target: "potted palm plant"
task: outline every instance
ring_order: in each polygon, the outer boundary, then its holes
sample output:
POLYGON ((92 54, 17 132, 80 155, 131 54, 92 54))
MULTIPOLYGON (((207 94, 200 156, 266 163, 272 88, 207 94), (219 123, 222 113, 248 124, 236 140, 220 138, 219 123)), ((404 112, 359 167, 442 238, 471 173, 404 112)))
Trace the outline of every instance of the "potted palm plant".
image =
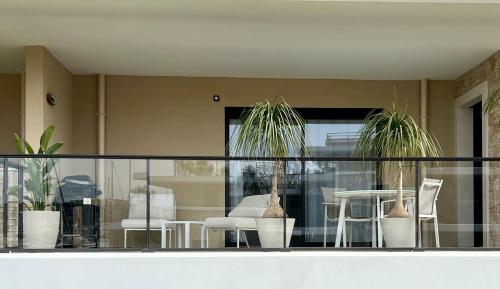
MULTIPOLYGON (((31 249, 51 249, 55 247, 57 239, 60 219, 60 212, 53 210, 54 189, 56 186, 52 173, 56 162, 53 158, 26 158, 24 163, 26 175, 24 181, 25 194, 24 197, 23 228, 24 248, 31 249)), ((33 148, 26 140, 22 140, 16 133, 15 136, 16 147, 19 154, 26 154, 33 155, 37 154, 50 155, 55 154, 61 148, 63 144, 59 142, 49 146, 50 139, 54 130, 54 126, 49 126, 43 133, 40 139, 40 147, 36 154, 33 148)))
MULTIPOLYGON (((267 248, 274 248, 283 247, 283 224, 284 212, 279 202, 278 191, 278 185, 284 174, 284 165, 281 159, 293 155, 299 155, 305 147, 303 133, 304 122, 302 117, 291 107, 287 104, 282 97, 279 102, 274 101, 272 104, 269 100, 256 103, 254 106, 244 111, 241 117, 241 126, 235 132, 234 142, 232 144, 235 154, 250 157, 265 157, 274 158, 272 166, 271 195, 269 204, 262 218, 256 219, 258 234, 262 247, 267 248)), ((286 244, 289 245, 290 240, 295 220, 294 218, 286 218, 286 244)))
MULTIPOLYGON (((404 111, 397 110, 393 104, 393 111, 385 110, 381 112, 369 115, 364 121, 364 125, 361 130, 359 139, 354 152, 355 155, 363 157, 406 158, 410 157, 438 157, 442 155, 440 146, 436 139, 426 131, 419 127, 415 120, 410 116, 406 115, 404 111)), ((381 170, 388 169, 388 176, 395 176, 397 193, 395 202, 387 217, 381 220, 382 229, 387 246, 392 247, 410 247, 414 246, 414 232, 415 234, 414 218, 411 218, 403 203, 403 169, 407 168, 411 169, 412 162, 399 160, 397 161, 390 161, 385 163, 378 168, 381 170)))

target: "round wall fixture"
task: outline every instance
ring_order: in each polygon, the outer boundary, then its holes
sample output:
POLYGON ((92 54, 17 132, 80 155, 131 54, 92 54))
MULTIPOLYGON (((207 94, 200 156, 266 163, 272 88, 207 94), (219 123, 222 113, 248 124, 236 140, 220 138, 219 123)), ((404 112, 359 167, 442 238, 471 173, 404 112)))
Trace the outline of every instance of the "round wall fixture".
POLYGON ((56 96, 54 94, 50 93, 49 92, 46 96, 46 100, 49 105, 55 105, 56 103, 56 96))

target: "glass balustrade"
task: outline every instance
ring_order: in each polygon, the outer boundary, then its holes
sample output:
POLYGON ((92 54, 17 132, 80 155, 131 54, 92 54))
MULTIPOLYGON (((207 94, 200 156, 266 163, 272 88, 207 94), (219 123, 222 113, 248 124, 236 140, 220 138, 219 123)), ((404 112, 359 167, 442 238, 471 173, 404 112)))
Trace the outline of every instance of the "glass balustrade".
POLYGON ((499 159, 487 158, 396 159, 335 157, 272 159, 251 159, 240 157, 157 157, 119 156, 91 157, 62 156, 39 156, 0 157, 2 204, 0 208, 0 246, 2 251, 19 250, 144 250, 259 250, 315 248, 326 250, 352 248, 377 250, 398 249, 466 249, 499 248, 500 240, 497 225, 500 220, 498 196, 500 196, 499 159))

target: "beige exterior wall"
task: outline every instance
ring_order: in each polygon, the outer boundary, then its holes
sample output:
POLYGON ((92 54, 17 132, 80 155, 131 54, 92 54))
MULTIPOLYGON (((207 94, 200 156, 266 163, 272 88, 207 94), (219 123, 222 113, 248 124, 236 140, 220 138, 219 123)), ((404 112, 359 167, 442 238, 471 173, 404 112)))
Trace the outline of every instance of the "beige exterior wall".
MULTIPOLYGON (((372 81, 350 80, 274 79, 113 76, 112 76, 106 76, 107 131, 106 148, 108 154, 207 155, 224 156, 224 106, 248 106, 266 97, 283 96, 294 107, 343 107, 348 108, 363 107, 392 108, 393 88, 396 84, 398 94, 397 103, 399 107, 406 106, 409 114, 418 120, 420 111, 420 81, 372 81), (217 103, 212 101, 213 94, 221 95, 221 101, 217 103)), ((33 112, 27 122, 41 132, 47 123, 54 123, 57 128, 56 138, 65 142, 65 153, 95 154, 97 142, 97 77, 93 75, 72 75, 42 47, 27 49, 27 80, 30 75, 32 80, 26 87, 32 97, 30 103, 37 102, 44 109, 33 112), (50 108, 45 101, 45 94, 50 91, 58 96, 58 104, 50 108), (44 125, 37 123, 41 118, 44 125)), ((448 157, 454 154, 453 118, 453 100, 456 94, 456 81, 429 81, 429 130, 436 135, 448 157)), ((224 212, 224 182, 210 185, 181 185, 176 188, 178 219, 203 219, 208 216, 222 216, 224 212), (210 210, 192 210, 209 206, 210 210)), ((439 202, 440 220, 446 223, 456 223, 455 197, 452 188, 445 186, 439 202)), ((18 86, 18 105, 20 105, 20 75, 6 77, 10 86, 18 86)), ((456 244, 456 234, 444 232, 441 236, 444 245, 456 244)), ((118 229, 109 245, 119 247, 122 243, 121 234, 118 229)), ((125 217, 128 209, 121 205, 120 213, 114 212, 113 222, 125 217)), ((161 175, 163 164, 156 163, 153 171, 161 175)), ((174 165, 164 163, 170 172, 174 165)), ((193 240, 198 240, 198 233, 193 233, 193 240)), ((215 246, 223 244, 214 238, 215 246)), ((37 144, 39 133, 33 135, 37 144)), ((29 105, 28 110, 40 108, 29 105)), ((16 126, 20 129, 20 120, 16 126)))
POLYGON ((62 141, 64 144, 60 152, 63 153, 72 153, 72 77, 70 72, 42 46, 31 46, 26 48, 25 72, 26 72, 25 90, 26 94, 25 101, 25 137, 31 144, 37 147, 40 136, 49 125, 55 125, 56 129, 53 137, 53 141, 62 141), (57 102, 55 106, 51 106, 45 101, 47 93, 51 93, 57 96, 57 102))
MULTIPOLYGON (((453 106, 456 90, 456 81, 431 81, 429 84, 429 97, 428 108, 429 120, 428 127, 429 131, 435 135, 439 142, 444 152, 444 156, 454 156, 455 139, 454 136, 454 113, 453 106)), ((457 213, 457 198, 455 186, 455 178, 454 173, 450 174, 448 168, 456 166, 452 163, 440 163, 435 166, 427 168, 429 178, 434 178, 443 179, 443 186, 439 194, 438 203, 438 218, 440 225, 440 232, 441 246, 454 247, 458 245, 458 234, 456 230, 456 226, 458 218, 457 213)), ((434 236, 431 222, 425 222, 424 225, 423 235, 424 245, 434 246, 434 236)))
POLYGON ((25 139, 32 145, 35 150, 38 149, 39 138, 44 129, 44 118, 43 118, 45 102, 45 93, 46 93, 44 77, 45 70, 44 67, 44 60, 45 48, 41 47, 27 47, 25 57, 25 90, 24 115, 25 119, 24 123, 25 127, 25 139))
POLYGON ((49 51, 45 50, 44 57, 44 65, 45 95, 51 93, 57 96, 57 105, 51 106, 44 102, 44 114, 43 119, 45 128, 53 124, 56 128, 53 137, 53 141, 62 141, 64 144, 60 152, 63 153, 72 153, 72 75, 49 51))
MULTIPOLYGON (((457 81, 457 97, 462 95, 482 82, 487 81, 488 85, 489 96, 491 96, 500 89, 500 50, 490 57, 460 77, 457 81)), ((500 177, 495 172, 499 169, 500 165, 495 162, 490 164, 488 203, 489 221, 490 232, 489 237, 489 245, 493 247, 500 245, 500 234, 498 231, 498 226, 500 223, 500 177)), ((489 131, 488 146, 488 155, 494 157, 500 156, 500 126, 498 125, 500 121, 500 107, 498 104, 490 114, 488 118, 488 127, 489 131)))
MULTIPOLYGON (((0 114, 0 154, 13 154, 17 153, 15 146, 13 134, 16 133, 20 135, 21 133, 21 105, 22 83, 22 78, 21 74, 0 74, 0 107, 2 110, 0 114)), ((6 245, 15 246, 17 241, 17 199, 14 197, 9 197, 8 203, 7 240, 7 244, 4 244, 3 228, 4 222, 0 219, 0 249, 6 245)), ((3 212, 4 206, 0 206, 0 216, 3 216, 3 212)))
POLYGON ((395 83, 398 90, 398 105, 407 105, 407 110, 415 119, 419 118, 420 85, 418 81, 371 81, 323 80, 257 79, 223 78, 153 77, 107 76, 106 93, 107 119, 106 151, 110 154, 150 154, 173 155, 210 155, 219 156, 224 155, 224 106, 248 106, 267 97, 283 96, 294 107, 374 107, 391 108, 393 99, 393 87, 395 83), (213 94, 221 95, 221 101, 217 103, 212 101, 213 94))
MULTIPOLYGON (((337 80, 267 79, 169 77, 106 76, 107 131, 106 150, 109 154, 151 154, 174 155, 224 155, 224 106, 248 106, 260 100, 282 96, 293 106, 298 107, 392 108, 394 84, 397 88, 397 107, 406 106, 409 114, 419 121, 420 105, 420 81, 383 81, 337 80), (221 96, 221 102, 213 102, 212 97, 215 93, 221 96)), ((429 90, 429 128, 436 136, 442 145, 446 156, 453 156, 453 99, 456 93, 454 81, 430 81, 429 90)))
MULTIPOLYGON (((315 80, 309 79, 267 79, 118 76, 106 76, 106 154, 202 155, 221 156, 225 154, 224 117, 224 106, 248 106, 266 97, 283 96, 292 106, 299 107, 392 108, 394 84, 397 88, 397 107, 407 106, 407 112, 418 121, 420 110, 420 81, 315 80), (213 94, 221 95, 221 102, 212 102, 213 94)), ((453 156, 453 101, 456 94, 455 81, 429 81, 429 110, 428 123, 430 131, 435 134, 442 146, 446 156, 453 156)), ((224 216, 224 182, 209 186, 188 184, 175 185, 179 219, 203 219, 209 216, 224 216)), ((74 140, 98 135, 95 120, 97 92, 96 85, 96 76, 74 76, 75 106, 81 108, 79 117, 74 117, 73 127, 80 130, 74 133, 74 140)), ((454 205, 454 189, 444 187, 439 206, 442 222, 456 223, 456 211, 454 205)), ((443 245, 456 245, 456 233, 444 231, 441 235, 443 245)), ((94 140, 81 143, 77 153, 95 153, 94 140)), ((153 174, 170 174, 166 168, 174 166, 166 163, 154 163, 153 174)), ((122 242, 117 232, 110 244, 118 245, 122 242)), ((222 245, 221 239, 214 238, 213 246, 222 245)), ((126 210, 121 209, 122 215, 117 220, 126 216, 126 210)), ((198 240, 198 233, 193 233, 193 240, 198 240)))
POLYGON ((22 78, 21 74, 0 74, 0 106, 1 110, 0 117, 0 153, 9 154, 16 153, 13 134, 15 133, 20 134, 21 132, 21 104, 22 82, 22 78))
POLYGON ((73 84, 73 109, 72 124, 73 136, 72 140, 73 146, 73 153, 78 154, 97 154, 97 82, 97 76, 93 75, 74 75, 72 80, 73 84))

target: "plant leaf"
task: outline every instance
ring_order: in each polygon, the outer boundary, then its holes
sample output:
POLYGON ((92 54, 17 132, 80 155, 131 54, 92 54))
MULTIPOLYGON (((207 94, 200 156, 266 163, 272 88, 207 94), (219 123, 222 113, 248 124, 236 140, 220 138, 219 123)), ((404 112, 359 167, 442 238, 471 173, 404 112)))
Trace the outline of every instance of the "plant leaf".
POLYGON ((41 137, 40 138, 40 150, 42 150, 42 152, 46 152, 51 138, 53 133, 55 129, 55 127, 54 125, 50 125, 43 133, 41 137))
POLYGON ((27 153, 30 154, 35 154, 33 149, 31 145, 25 140, 24 139, 24 143, 27 153))
POLYGON ((305 143, 303 135, 304 123, 302 117, 281 98, 280 103, 272 103, 267 100, 255 104, 252 108, 245 110, 240 118, 242 123, 238 128, 233 131, 233 141, 230 145, 235 155, 254 157, 268 157, 281 158, 291 156, 300 155, 305 148, 305 143))
MULTIPOLYGON (((360 136, 353 154, 357 156, 366 157, 408 158, 409 157, 438 157, 442 155, 442 151, 440 146, 434 136, 419 127, 416 121, 411 116, 406 115, 404 111, 391 111, 385 110, 379 113, 371 114, 365 119, 364 124, 360 132, 360 136)), ((393 166, 392 161, 388 165, 393 166)), ((407 165, 412 165, 408 162, 407 165)))
POLYGON ((20 154, 24 154, 24 147, 23 143, 18 135, 15 133, 14 135, 16 147, 16 149, 19 155, 20 154))
POLYGON ((63 143, 61 142, 57 142, 59 143, 54 144, 48 148, 46 149, 45 154, 50 155, 55 154, 63 145, 63 143))

